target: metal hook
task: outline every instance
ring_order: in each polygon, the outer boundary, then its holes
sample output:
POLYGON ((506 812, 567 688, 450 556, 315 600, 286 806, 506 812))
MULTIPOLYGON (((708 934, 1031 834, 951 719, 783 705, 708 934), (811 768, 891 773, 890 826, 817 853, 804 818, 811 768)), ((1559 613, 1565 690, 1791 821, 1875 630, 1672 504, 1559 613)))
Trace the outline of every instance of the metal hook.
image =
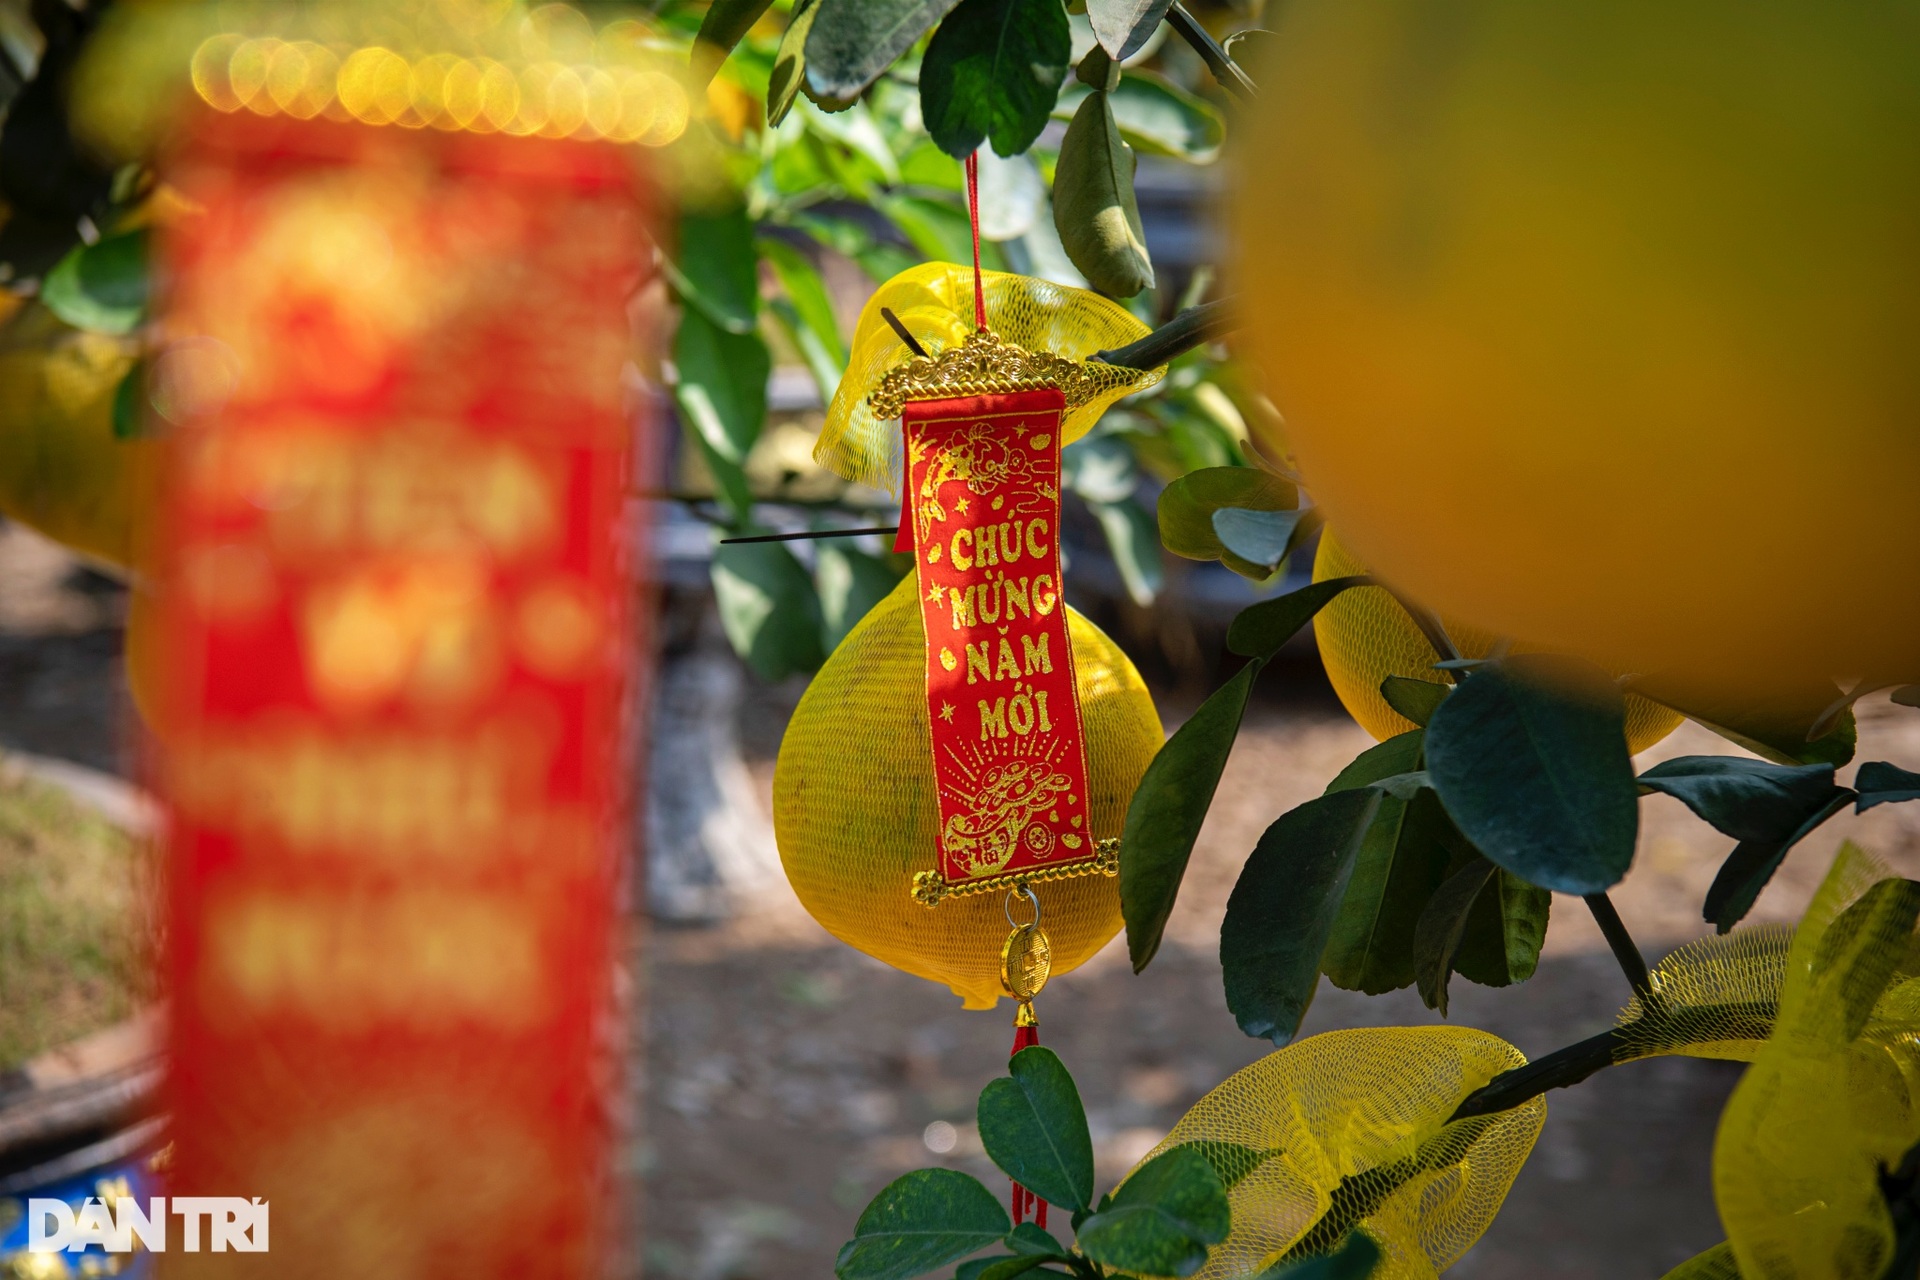
POLYGON ((1010 890, 1004 904, 1004 911, 1010 926, 1016 929, 1038 927, 1041 919, 1041 908, 1039 900, 1030 885, 1023 882, 1010 890), (1034 912, 1033 920, 1023 924, 1015 920, 1012 913, 1012 903, 1023 896, 1032 904, 1034 912))

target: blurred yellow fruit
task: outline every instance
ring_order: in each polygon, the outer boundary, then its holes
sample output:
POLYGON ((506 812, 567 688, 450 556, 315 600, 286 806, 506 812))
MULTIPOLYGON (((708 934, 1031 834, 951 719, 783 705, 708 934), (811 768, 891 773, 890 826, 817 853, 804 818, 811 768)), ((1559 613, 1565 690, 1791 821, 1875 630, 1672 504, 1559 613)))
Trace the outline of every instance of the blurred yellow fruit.
POLYGON ((28 303, 0 329, 0 512, 90 557, 124 569, 132 563, 134 516, 139 471, 151 446, 146 442, 115 437, 112 420, 114 396, 136 357, 136 344, 130 339, 79 331, 64 324, 38 303, 28 303))
MULTIPOLYGON (((1314 617, 1315 640, 1330 681, 1349 714, 1378 741, 1417 727, 1387 705, 1379 686, 1390 675, 1450 684, 1451 676, 1432 667, 1438 656, 1408 614, 1384 587, 1370 586, 1346 589, 1314 617)), ((1636 754, 1664 738, 1680 724, 1682 716, 1643 697, 1626 697, 1626 734, 1629 752, 1636 754)), ((1312 573, 1315 581, 1369 572, 1328 527, 1322 534, 1312 573)), ((1464 657, 1485 657, 1498 637, 1449 618, 1441 618, 1447 634, 1464 657)), ((1538 651, 1542 646, 1517 642, 1510 647, 1513 652, 1538 651)))
POLYGON ((1920 328, 1920 9, 1888 0, 1833 6, 1795 0, 1542 4, 1532 0, 1298 0, 1257 76, 1263 92, 1242 140, 1234 263, 1251 339, 1306 479, 1354 551, 1389 579, 1451 616, 1642 672, 1677 667, 1752 681, 1795 667, 1825 674, 1920 678, 1920 376, 1911 346, 1920 328))
MULTIPOLYGON (((1002 892, 947 898, 930 909, 910 899, 914 874, 937 867, 939 822, 925 684, 925 646, 916 575, 909 575, 851 631, 811 682, 787 729, 774 774, 774 823, 783 866, 800 902, 834 937, 908 973, 946 984, 972 1008, 990 1008, 1001 993, 1000 954, 1009 929, 1002 892)), ((1133 790, 1165 737, 1149 693, 1127 656, 1099 629, 1069 608, 1068 620, 1089 771, 1091 833, 1096 840, 1119 837, 1133 790)), ((1117 879, 1093 874, 1036 885, 1056 977, 1086 961, 1116 934, 1122 924, 1117 879)))

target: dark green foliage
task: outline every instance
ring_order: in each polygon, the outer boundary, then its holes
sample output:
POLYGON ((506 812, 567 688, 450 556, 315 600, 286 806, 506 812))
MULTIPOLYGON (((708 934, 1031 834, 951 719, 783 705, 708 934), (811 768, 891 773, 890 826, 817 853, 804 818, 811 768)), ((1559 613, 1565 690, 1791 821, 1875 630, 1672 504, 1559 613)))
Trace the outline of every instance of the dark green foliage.
POLYGON ((108 236, 91 245, 78 245, 70 251, 51 269, 41 287, 41 301, 59 318, 74 327, 109 334, 130 333, 144 320, 149 299, 148 233, 142 230, 108 236))
POLYGON ((1660 763, 1638 777, 1642 791, 1654 791, 1679 799, 1701 818, 1725 834, 1741 840, 1778 840, 1786 837, 1840 793, 1831 763, 1787 766, 1729 756, 1684 756, 1660 763))
POLYGON ((1920 798, 1920 774, 1897 767, 1887 762, 1873 761, 1862 764, 1856 774, 1855 787, 1857 792, 1856 813, 1883 803, 1908 801, 1920 798))
POLYGON ((1395 712, 1416 725, 1424 727, 1451 691, 1452 685, 1398 676, 1389 676, 1381 683, 1381 696, 1395 712))
POLYGON ((1428 900, 1444 880, 1452 855, 1445 841, 1450 825, 1432 790, 1421 787, 1407 800, 1384 795, 1367 829, 1320 961, 1321 971, 1338 987, 1377 995, 1415 982, 1415 929, 1428 900))
POLYGON ((1294 1261, 1283 1261, 1260 1273, 1252 1280, 1365 1280, 1373 1274, 1382 1257, 1378 1243, 1363 1230, 1352 1230, 1338 1249, 1330 1253, 1294 1261))
POLYGON ((1516 655, 1469 677, 1434 713, 1425 739, 1428 767, 1446 810, 1462 832, 1488 859, 1540 887, 1578 894, 1598 892, 1619 881, 1631 863, 1637 832, 1636 789, 1624 738, 1624 703, 1615 685, 1592 664, 1550 655, 1516 655))
POLYGON ((1172 0, 1088 0, 1086 7, 1087 16, 1100 45, 1114 61, 1123 61, 1142 48, 1164 18, 1172 0))
MULTIPOLYGON (((1250 606, 1235 617, 1228 630, 1228 648, 1237 655, 1269 660, 1335 596, 1352 587, 1371 583, 1365 574, 1325 580, 1250 606)), ((1161 520, 1165 528, 1164 498, 1161 520)))
POLYGON ((1187 1276, 1200 1268, 1206 1260, 1208 1246, 1225 1239, 1230 1228, 1230 1213, 1225 1186, 1209 1161, 1190 1147, 1173 1147, 1136 1168, 1101 1208, 1082 1223, 1078 1234, 1080 1250, 1090 1259, 1109 1266, 1151 1276, 1187 1276))
POLYGON ((1051 1203, 1077 1210, 1092 1207, 1094 1167, 1092 1145, 1079 1095, 1070 1074, 1053 1051, 1035 1045, 1013 1056, 1009 1075, 990 1082, 980 1095, 977 1118, 981 1140, 990 1159, 1013 1179, 1051 1203))
POLYGON ((1068 68, 1072 44, 1066 13, 1059 0, 962 0, 940 25, 928 47, 920 72, 920 94, 925 125, 937 146, 954 157, 966 157, 988 141, 998 155, 1011 156, 1027 151, 1046 125, 1068 68))
POLYGON ((1120 890, 1130 958, 1136 972, 1143 970, 1157 951, 1193 847, 1230 752, 1260 664, 1253 661, 1207 699, 1156 754, 1132 797, 1123 829, 1120 890))
POLYGON ((1243 559, 1227 548, 1213 522, 1214 514, 1230 507, 1247 512, 1293 512, 1299 505, 1298 489, 1292 483, 1264 471, 1246 467, 1213 467, 1195 470, 1165 486, 1158 500, 1158 522, 1162 544, 1176 555, 1193 560, 1220 560, 1244 576, 1263 581, 1272 569, 1243 559))
POLYGON ((1776 839, 1744 840, 1730 853, 1709 889, 1703 907, 1704 918, 1715 925, 1718 932, 1726 933, 1745 916, 1793 846, 1844 807, 1853 797, 1852 791, 1836 788, 1837 794, 1786 836, 1776 839))
POLYGON ((820 608, 809 575, 786 545, 779 543, 750 543, 716 546, 710 573, 722 625, 734 650, 764 679, 773 680, 815 668, 822 661, 820 608))
POLYGON ((1223 563, 1228 555, 1260 569, 1262 578, 1272 575, 1292 552, 1324 522, 1324 516, 1316 509, 1281 511, 1252 510, 1236 507, 1225 507, 1212 512, 1211 523, 1224 550, 1223 563))
POLYGON ((1267 829, 1244 867, 1229 900, 1221 934, 1221 958, 1228 1006, 1243 1032, 1281 1044, 1291 1041, 1310 1003, 1319 972, 1320 957, 1331 934, 1362 843, 1385 795, 1377 788, 1369 787, 1326 794, 1285 814, 1267 829))
POLYGON ((806 82, 816 94, 833 99, 849 99, 864 90, 954 7, 954 0, 819 0, 804 47, 806 82))
POLYGON ((696 85, 704 87, 735 46, 767 10, 772 0, 712 0, 702 19, 696 38, 692 62, 696 85))
POLYGON ((1000 1198, 976 1179, 958 1171, 936 1168, 910 1172, 890 1184, 870 1203, 857 1222, 854 1238, 840 1249, 835 1273, 839 1280, 908 1280, 952 1263, 1002 1239, 1013 1226, 1000 1198))

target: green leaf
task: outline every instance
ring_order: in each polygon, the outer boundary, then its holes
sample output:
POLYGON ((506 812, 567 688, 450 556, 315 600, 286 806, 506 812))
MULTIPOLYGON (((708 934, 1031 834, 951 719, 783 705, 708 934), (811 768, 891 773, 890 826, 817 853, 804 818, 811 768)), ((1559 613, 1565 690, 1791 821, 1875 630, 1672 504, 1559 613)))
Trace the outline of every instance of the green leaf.
POLYGON ((820 96, 835 99, 850 99, 866 88, 954 7, 955 0, 821 0, 805 43, 805 73, 808 86, 820 96))
POLYGON ((1787 683, 1758 698, 1748 687, 1721 689, 1701 681, 1669 676, 1643 676, 1632 681, 1632 691, 1677 711, 1752 752, 1778 764, 1829 763, 1839 767, 1851 761, 1858 738, 1853 709, 1847 708, 1825 734, 1809 742, 1808 733, 1829 712, 1840 693, 1832 681, 1818 678, 1787 683))
POLYGON ((1188 1276, 1205 1264, 1208 1246, 1224 1240, 1230 1229, 1230 1209, 1225 1187, 1209 1161, 1188 1146, 1171 1148, 1136 1168, 1111 1195, 1109 1204, 1083 1222, 1078 1233, 1079 1248, 1088 1258, 1104 1265, 1150 1276, 1188 1276))
MULTIPOLYGON (((1225 120, 1212 104, 1154 73, 1130 69, 1111 91, 1110 104, 1123 139, 1139 153, 1162 156, 1194 164, 1207 164, 1217 157, 1225 138, 1225 120)), ((1085 97, 1086 89, 1070 83, 1053 110, 1056 119, 1070 119, 1085 97)))
POLYGON ((885 1187, 864 1210, 856 1225, 854 1237, 838 1253, 835 1275, 841 1280, 908 1280, 950 1264, 1002 1239, 1013 1225, 998 1196, 973 1177, 955 1170, 932 1168, 908 1173, 885 1187))
POLYGON ((924 125, 936 144, 949 155, 964 158, 989 140, 1000 157, 1025 153, 1046 126, 1069 65, 1072 41, 1066 12, 1059 0, 963 0, 943 20, 929 45, 921 65, 920 92, 924 125))
POLYGON ((1906 958, 1916 921, 1920 921, 1920 882, 1889 877, 1876 882, 1835 918, 1822 935, 1811 965, 1815 993, 1809 1004, 1838 1021, 1841 1034, 1848 1041, 1859 1035, 1871 1017, 1875 1003, 1906 958))
POLYGON ((1235 558, 1258 567, 1258 581, 1271 576, 1298 544, 1325 521, 1318 509, 1283 511, 1261 511, 1228 507, 1213 511, 1211 520, 1215 533, 1226 552, 1223 561, 1233 568, 1235 558))
POLYGON ((1384 797, 1372 787, 1326 794, 1288 812, 1267 828, 1247 861, 1230 897, 1222 927, 1220 950, 1228 1006, 1244 1033, 1284 1045, 1294 1036, 1312 998, 1323 954, 1362 843, 1384 797))
POLYGON ((741 466, 763 428, 766 411, 766 389, 771 370, 771 355, 757 333, 735 334, 722 329, 696 308, 684 308, 674 342, 675 399, 682 416, 715 454, 741 466))
POLYGON ((1637 779, 1642 790, 1673 796, 1721 832, 1740 840, 1777 841, 1791 834, 1813 813, 1826 806, 1842 790, 1834 785, 1834 767, 1828 763, 1787 766, 1729 756, 1684 756, 1665 761, 1647 770, 1637 779))
POLYGON ((1130 801, 1123 830, 1119 885, 1130 958, 1135 972, 1143 971, 1157 952, 1198 834, 1221 778, 1261 663, 1248 662, 1233 678, 1211 695, 1156 753, 1130 801))
POLYGON ((1139 216, 1133 185, 1135 157, 1121 135, 1106 93, 1093 90, 1077 110, 1060 145, 1053 186, 1055 225, 1068 258, 1095 289, 1115 298, 1129 298, 1154 285, 1154 275, 1139 216))
POLYGON ((1364 1230, 1356 1229, 1348 1233, 1345 1240, 1335 1252, 1294 1261, 1284 1261, 1259 1273, 1251 1280, 1366 1280, 1373 1275, 1382 1258, 1382 1252, 1377 1242, 1364 1230))
POLYGON ((79 245, 67 253, 48 273, 41 287, 41 302, 61 320, 77 328, 108 334, 125 334, 136 328, 145 317, 149 296, 148 233, 142 230, 108 236, 91 245, 79 245))
POLYGON ((702 313, 711 323, 733 335, 750 335, 754 330, 759 304, 759 286, 752 223, 742 208, 720 213, 684 213, 679 220, 677 256, 666 263, 668 279, 687 306, 702 313))
POLYGON ((131 439, 146 435, 148 428, 148 419, 145 410, 145 389, 147 366, 145 358, 136 361, 128 370, 116 388, 112 408, 112 426, 114 436, 119 439, 131 439))
POLYGON ((778 46, 769 80, 767 103, 768 126, 778 126, 789 112, 803 85, 805 73, 805 45, 815 18, 820 8, 820 0, 796 0, 788 18, 788 25, 778 46))
POLYGON ((1048 1231, 1032 1222, 1023 1222, 1015 1225, 1006 1239, 1007 1246, 1019 1254, 1047 1259, 1068 1259, 1072 1254, 1048 1231))
POLYGON ((1861 765, 1856 775, 1855 788, 1858 793, 1856 813, 1883 803, 1908 801, 1920 799, 1920 774, 1902 769, 1887 762, 1873 761, 1861 765))
POLYGON ((847 544, 846 539, 823 539, 816 543, 814 580, 821 613, 823 651, 831 652, 869 611, 894 590, 902 576, 887 557, 869 554, 847 544))
POLYGON ((1094 1167, 1093 1150, 1082 1104, 1071 1076, 1053 1051, 1034 1045, 1012 1056, 1009 1076, 990 1081, 979 1097, 977 1116, 980 1138, 989 1158, 1012 1179, 1051 1203, 1079 1211, 1092 1206, 1094 1167))
POLYGON ((1036 1256, 1000 1255, 961 1263, 954 1280, 1013 1280, 1017 1277, 1039 1274, 1064 1274, 1044 1268, 1048 1258, 1036 1256))
POLYGON ((1387 739, 1364 751, 1339 773, 1326 789, 1326 793, 1355 789, 1420 769, 1424 756, 1424 730, 1416 728, 1387 739))
MULTIPOLYGON (((1229 650, 1238 655, 1268 660, 1330 601, 1344 590, 1372 583, 1372 579, 1364 574, 1317 581, 1290 593, 1257 603, 1241 611, 1230 624, 1227 639, 1229 650)), ((1162 536, 1166 536, 1165 508, 1163 495, 1162 536)))
POLYGON ((1574 894, 1599 893, 1620 880, 1631 863, 1637 834, 1637 792, 1624 737, 1624 701, 1612 680, 1591 663, 1555 655, 1523 653, 1473 675, 1441 704, 1427 727, 1427 765, 1446 810, 1465 837, 1490 860, 1537 886, 1574 894))
MULTIPOLYGON (((1236 567, 1213 521, 1216 512, 1232 507, 1254 512, 1291 511, 1299 505, 1298 489, 1290 482, 1254 467, 1210 467, 1188 473, 1166 486, 1158 500, 1158 519, 1161 541, 1168 551, 1185 558, 1197 560, 1226 560, 1230 567, 1236 567)), ((1241 561, 1237 569, 1249 577, 1264 578, 1269 571, 1248 561, 1241 561)))
POLYGON ((1123 61, 1142 48, 1165 16, 1172 0, 1087 0, 1086 11, 1096 40, 1114 61, 1123 61))
POLYGON ((816 668, 822 660, 819 606, 809 574, 786 546, 778 542, 717 545, 712 561, 711 578, 723 629, 736 653, 763 679, 774 680, 816 668))
MULTIPOLYGON (((911 196, 891 195, 878 200, 877 206, 926 259, 954 262, 969 261, 971 252, 971 235, 968 221, 963 210, 943 201, 911 196)), ((983 256, 991 246, 983 243, 983 256)))
POLYGON ((1418 991, 1424 1003, 1445 1016, 1448 1010, 1448 982, 1476 900, 1500 870, 1483 857, 1471 860, 1450 875, 1433 893, 1417 921, 1414 944, 1418 991))
POLYGON ((800 108, 808 130, 852 151, 868 162, 881 180, 891 183, 899 181, 898 162, 883 132, 864 102, 855 102, 837 111, 829 112, 811 103, 800 108))
POLYGON ((1431 789, 1421 789, 1404 799, 1384 794, 1367 829, 1320 960, 1320 969, 1336 987, 1375 995, 1407 986, 1416 981, 1416 926, 1429 899, 1445 878, 1453 854, 1444 841, 1450 825, 1431 789))
POLYGON ((1503 987, 1529 979, 1535 973, 1549 922, 1552 894, 1500 869, 1475 900, 1452 963, 1455 971, 1477 985, 1503 987))
POLYGON ((1723 935, 1744 918, 1794 845, 1846 806, 1854 793, 1836 787, 1837 794, 1785 838, 1769 840, 1742 840, 1730 853, 1710 886, 1703 905, 1703 916, 1723 935))
POLYGON ((1441 704, 1452 691, 1451 685, 1399 676, 1388 676, 1381 684, 1381 696, 1394 711, 1412 723, 1424 727, 1441 704))
POLYGON ((1160 559, 1160 545, 1152 518, 1135 502, 1128 500, 1114 503, 1089 502, 1088 507, 1099 521, 1130 598, 1141 607, 1151 605, 1163 583, 1163 569, 1160 559))
POLYGON ((821 344, 838 369, 844 370, 847 354, 829 292, 813 262, 800 250, 785 241, 768 237, 755 240, 755 250, 773 269, 780 284, 805 327, 817 336, 821 344))
POLYGON ((1911 684, 1895 689, 1890 696, 1894 703, 1911 707, 1920 707, 1920 684, 1911 684))
POLYGON ((733 49, 770 6, 771 0, 712 0, 703 17, 695 39, 691 60, 695 88, 705 88, 733 49))
POLYGON ((1172 1150, 1187 1149, 1195 1151, 1207 1160, 1221 1180, 1224 1189, 1230 1192, 1236 1185, 1266 1162, 1283 1154, 1280 1148, 1260 1149, 1222 1140, 1204 1139, 1176 1145, 1172 1150))

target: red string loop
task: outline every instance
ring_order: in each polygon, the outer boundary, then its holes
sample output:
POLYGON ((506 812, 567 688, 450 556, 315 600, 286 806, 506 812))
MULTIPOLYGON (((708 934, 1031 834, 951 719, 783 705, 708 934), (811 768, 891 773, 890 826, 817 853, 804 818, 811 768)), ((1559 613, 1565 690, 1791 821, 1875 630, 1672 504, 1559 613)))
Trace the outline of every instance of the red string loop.
POLYGON ((988 328, 984 300, 982 276, 980 261, 980 243, 978 197, 978 154, 977 150, 966 157, 965 169, 973 258, 975 315, 978 331, 985 332, 988 328))

